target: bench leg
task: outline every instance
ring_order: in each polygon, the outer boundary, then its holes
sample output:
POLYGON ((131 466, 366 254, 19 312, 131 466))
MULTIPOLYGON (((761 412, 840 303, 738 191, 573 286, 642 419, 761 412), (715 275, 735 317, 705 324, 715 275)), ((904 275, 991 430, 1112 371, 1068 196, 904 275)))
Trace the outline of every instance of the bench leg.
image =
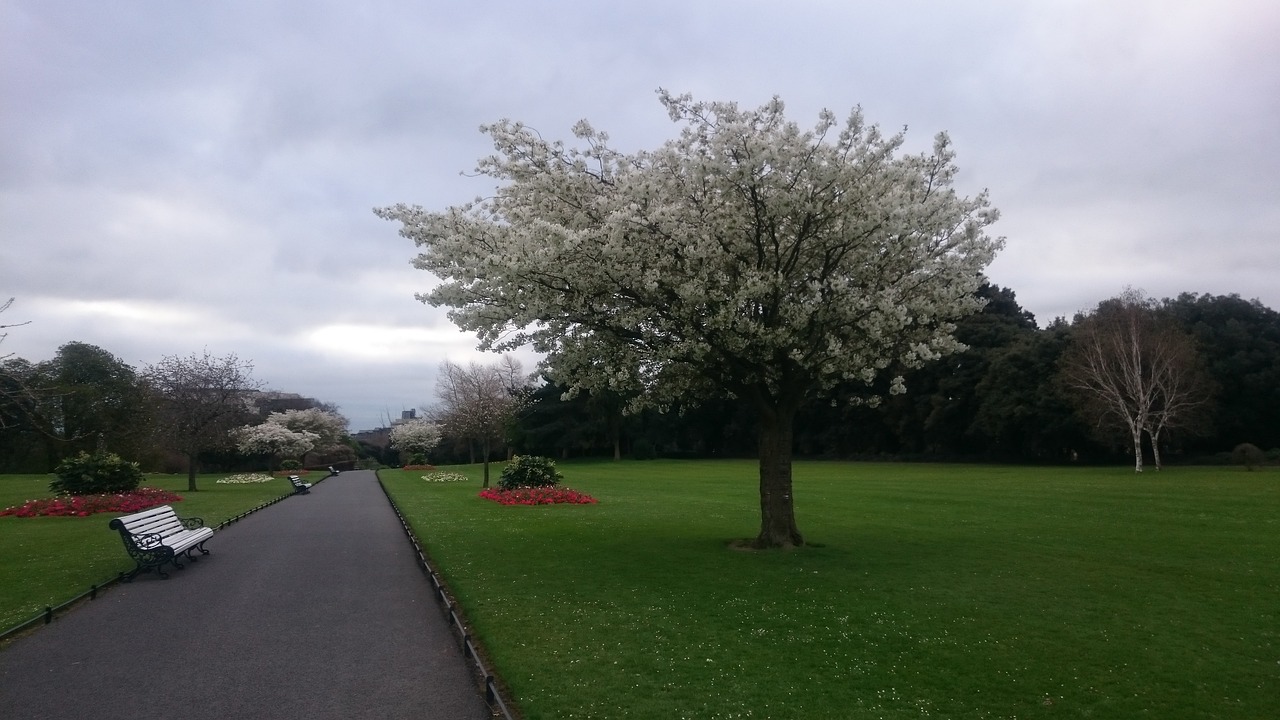
POLYGON ((191 553, 198 552, 203 555, 207 555, 211 553, 203 547, 203 542, 202 542, 182 552, 186 557, 193 562, 197 561, 199 558, 191 553))

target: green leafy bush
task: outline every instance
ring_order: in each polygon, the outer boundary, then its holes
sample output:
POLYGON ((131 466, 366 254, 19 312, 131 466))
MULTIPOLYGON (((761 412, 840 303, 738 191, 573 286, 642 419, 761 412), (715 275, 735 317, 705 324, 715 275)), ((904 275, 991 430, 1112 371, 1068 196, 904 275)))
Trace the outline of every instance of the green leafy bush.
POLYGON ((508 490, 521 487, 553 487, 558 485, 563 476, 556 468, 554 461, 549 458, 540 456, 515 456, 504 469, 498 483, 499 489, 508 490))
POLYGON ((280 462, 279 466, 281 470, 296 470, 301 468, 302 466, 300 461, 292 459, 285 459, 280 462))
POLYGON ((138 463, 124 461, 116 454, 104 453, 91 455, 81 451, 77 456, 65 459, 55 469, 56 478, 50 483, 50 490, 59 495, 83 495, 127 493, 137 489, 144 477, 138 463))

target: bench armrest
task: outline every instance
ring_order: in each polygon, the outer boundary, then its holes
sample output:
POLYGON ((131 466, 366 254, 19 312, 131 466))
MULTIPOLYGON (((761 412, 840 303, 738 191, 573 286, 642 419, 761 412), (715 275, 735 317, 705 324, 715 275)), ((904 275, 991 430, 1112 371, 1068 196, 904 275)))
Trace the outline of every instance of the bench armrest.
POLYGON ((179 518, 180 523, 181 522, 185 529, 189 530, 198 529, 204 527, 204 522, 202 518, 196 517, 192 517, 190 518, 179 518))
POLYGON ((139 550, 152 550, 163 545, 163 536, 157 533, 149 533, 147 534, 140 534, 131 536, 133 542, 139 550))

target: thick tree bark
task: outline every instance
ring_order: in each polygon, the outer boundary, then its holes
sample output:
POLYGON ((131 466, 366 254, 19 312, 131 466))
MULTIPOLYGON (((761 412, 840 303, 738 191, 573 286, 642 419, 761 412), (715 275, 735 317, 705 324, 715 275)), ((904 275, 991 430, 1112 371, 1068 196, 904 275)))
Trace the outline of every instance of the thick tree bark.
POLYGON ((488 438, 482 441, 483 463, 483 488, 490 488, 490 471, 489 467, 490 459, 490 446, 488 438))
POLYGON ((188 454, 188 492, 198 492, 196 477, 197 473, 197 453, 188 454))
POLYGON ((765 408, 760 414, 759 441, 759 463, 761 518, 761 530, 754 544, 758 549, 797 547, 805 544, 795 521, 792 482, 792 453, 794 408, 765 408))
POLYGON ((1148 430, 1148 435, 1150 439, 1153 450, 1153 457, 1155 469, 1158 471, 1162 469, 1162 465, 1159 442, 1160 429, 1153 430, 1148 430))

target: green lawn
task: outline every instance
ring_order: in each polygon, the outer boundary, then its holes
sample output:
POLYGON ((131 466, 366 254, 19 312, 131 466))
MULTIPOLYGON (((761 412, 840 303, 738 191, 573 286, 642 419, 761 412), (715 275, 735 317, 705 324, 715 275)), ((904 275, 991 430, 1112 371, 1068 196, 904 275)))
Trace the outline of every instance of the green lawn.
MULTIPOLYGON (((476 498, 478 484, 427 484, 415 473, 381 472, 527 718, 1280 718, 1280 473, 1217 468, 1177 468, 1135 476, 1130 470, 826 463, 796 464, 796 512, 802 532, 821 547, 762 553, 731 550, 726 541, 753 536, 759 523, 754 462, 651 461, 562 463, 566 485, 596 495, 599 506, 505 507, 476 498)), ((478 479, 478 466, 461 469, 478 479)))
MULTIPOLYGON (((106 513, 82 517, 0 518, 0 632, 30 618, 48 606, 55 606, 134 567, 117 532, 108 528, 109 521, 121 513, 106 513)), ((216 480, 226 475, 201 475, 198 479, 199 492, 188 493, 186 475, 148 475, 142 485, 172 490, 185 498, 174 505, 177 515, 184 517, 201 517, 210 528, 261 504, 292 491, 286 479, 278 478, 268 483, 243 485, 215 484, 216 480)), ((50 475, 0 475, 0 509, 22 504, 27 500, 49 497, 50 475)))

